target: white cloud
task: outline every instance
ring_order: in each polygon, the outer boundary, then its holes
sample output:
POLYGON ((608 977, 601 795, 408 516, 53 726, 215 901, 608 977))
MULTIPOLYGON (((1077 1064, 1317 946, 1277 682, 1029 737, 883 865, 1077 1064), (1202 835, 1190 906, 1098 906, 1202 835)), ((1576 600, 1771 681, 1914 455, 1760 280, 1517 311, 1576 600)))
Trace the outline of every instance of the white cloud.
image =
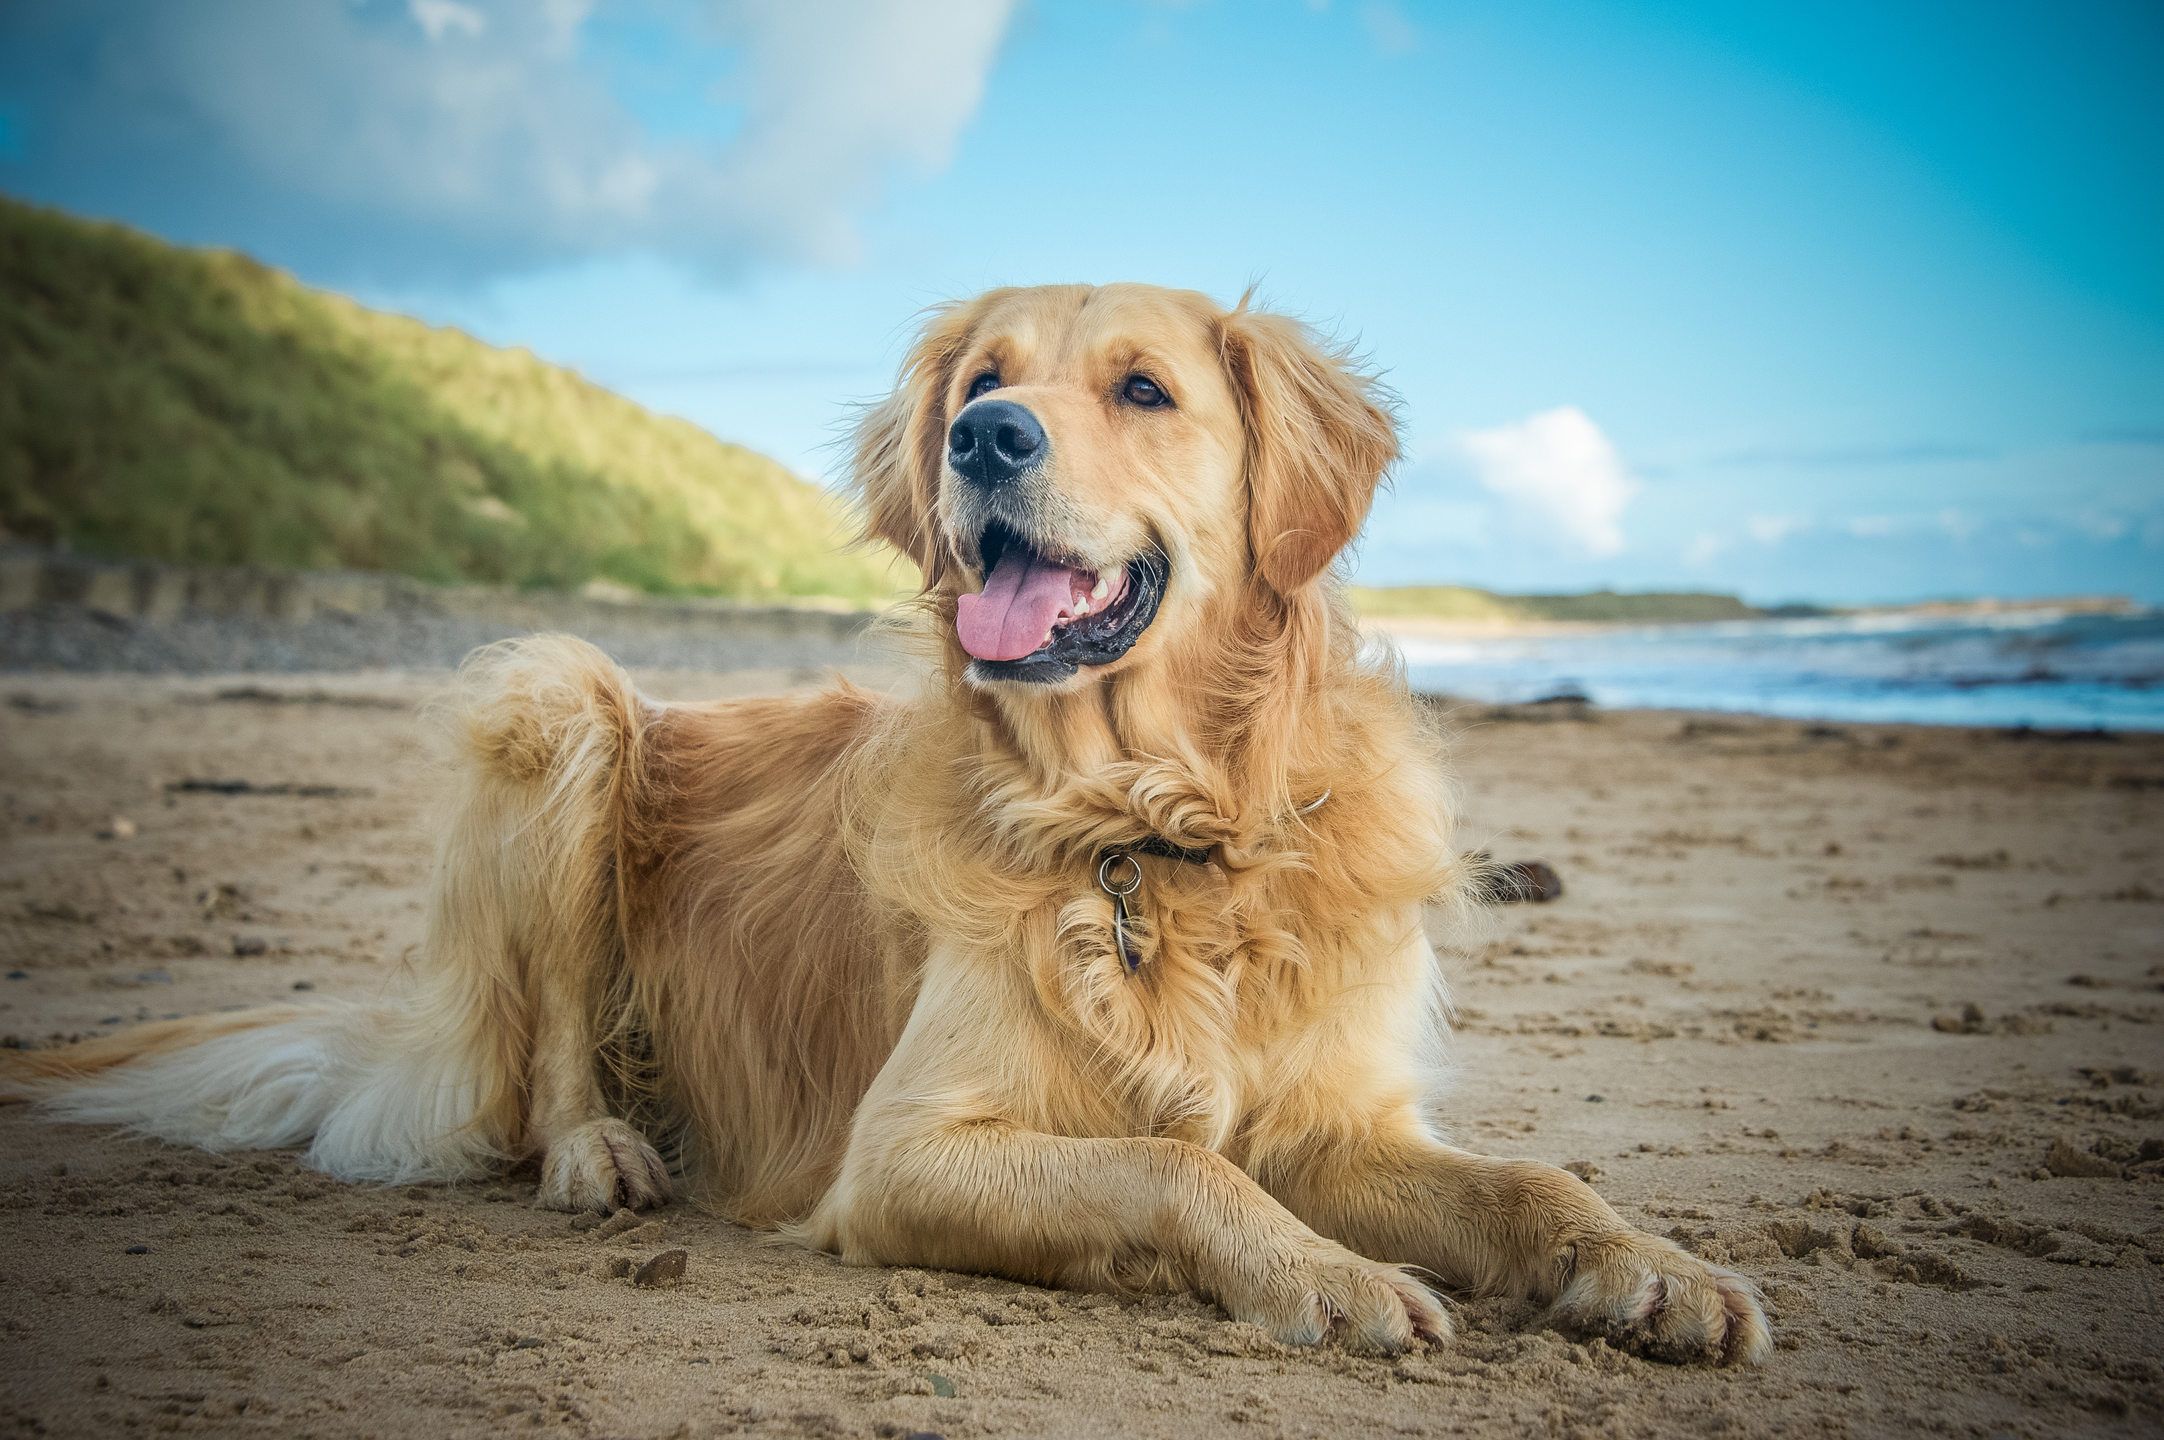
POLYGON ((1810 530, 1812 522, 1802 517, 1787 515, 1752 515, 1745 522, 1745 530, 1755 542, 1767 546, 1776 546, 1791 536, 1810 530))
POLYGON ((1684 565, 1696 569, 1706 567, 1730 548, 1730 542, 1714 532, 1700 531, 1693 536, 1683 551, 1682 557, 1684 565))
POLYGON ((1009 19, 1013 0, 947 0, 931 6, 912 0, 859 0, 846 15, 798 0, 739 0, 714 6, 745 43, 753 64, 738 99, 747 108, 744 138, 721 177, 727 195, 756 212, 778 214, 807 236, 846 248, 854 242, 834 201, 836 188, 853 198, 870 189, 886 165, 897 158, 929 171, 948 164, 953 145, 980 102, 988 74, 1009 19))
POLYGON ((1578 548, 1594 556, 1614 555, 1626 548, 1620 518, 1638 487, 1610 439, 1577 407, 1566 406, 1532 415, 1515 424, 1458 434, 1455 444, 1472 466, 1480 484, 1528 516, 1556 530, 1578 548))
POLYGON ((1394 56, 1407 54, 1419 47, 1420 32, 1406 11, 1391 0, 1372 0, 1360 8, 1360 18, 1372 42, 1381 53, 1394 56))
POLYGON ((2107 543, 2118 539, 2127 534, 2131 527, 2126 519, 2115 514, 2094 510, 2084 510, 2074 517, 2074 525, 2091 539, 2107 543))
POLYGON ((468 38, 479 38, 487 32, 487 18, 482 12, 458 0, 409 0, 410 13, 431 41, 440 41, 455 31, 468 38))
POLYGON ((1841 527, 1853 538, 1865 540, 1884 540, 1936 530, 1958 543, 1965 543, 1983 531, 1984 523, 1979 518, 1959 508, 1945 507, 1933 514, 1867 515, 1850 518, 1841 527))
POLYGON ((818 5, 786 0, 685 0, 648 11, 675 79, 713 71, 709 89, 666 101, 701 115, 665 114, 656 133, 651 99, 589 43, 590 0, 409 0, 401 6, 220 0, 10 0, 0 8, 0 85, 16 103, 22 155, 0 172, 15 187, 78 208, 131 215, 174 233, 262 247, 287 262, 335 269, 343 256, 385 281, 428 272, 495 273, 633 248, 721 272, 763 258, 843 260, 854 254, 857 220, 896 169, 942 167, 980 100, 1016 0, 862 0, 818 5))

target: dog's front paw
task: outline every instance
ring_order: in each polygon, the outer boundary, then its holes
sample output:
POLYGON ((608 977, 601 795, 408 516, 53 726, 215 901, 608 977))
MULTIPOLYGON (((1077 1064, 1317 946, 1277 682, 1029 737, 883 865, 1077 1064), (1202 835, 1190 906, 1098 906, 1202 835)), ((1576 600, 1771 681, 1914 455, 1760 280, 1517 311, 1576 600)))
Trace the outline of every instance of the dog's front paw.
POLYGON ((618 1208, 643 1209, 664 1203, 671 1194, 670 1176, 658 1152, 632 1127, 617 1119, 603 1119, 578 1126, 549 1145, 544 1158, 537 1203, 547 1209, 609 1213, 618 1208))
POLYGON ((1440 1299, 1403 1267, 1369 1260, 1339 1246, 1326 1244, 1285 1264, 1271 1267, 1260 1280, 1219 1298, 1234 1318, 1259 1325, 1282 1343, 1313 1346, 1334 1332, 1351 1348, 1389 1356, 1403 1352, 1417 1340, 1443 1344, 1453 1336, 1453 1325, 1440 1299))
POLYGON ((1578 1242, 1569 1253, 1564 1282, 1554 1308, 1555 1318, 1565 1326, 1604 1335, 1649 1358, 1685 1363, 1758 1364, 1772 1351, 1771 1332, 1758 1289, 1742 1276, 1692 1255, 1667 1240, 1634 1230, 1578 1242))

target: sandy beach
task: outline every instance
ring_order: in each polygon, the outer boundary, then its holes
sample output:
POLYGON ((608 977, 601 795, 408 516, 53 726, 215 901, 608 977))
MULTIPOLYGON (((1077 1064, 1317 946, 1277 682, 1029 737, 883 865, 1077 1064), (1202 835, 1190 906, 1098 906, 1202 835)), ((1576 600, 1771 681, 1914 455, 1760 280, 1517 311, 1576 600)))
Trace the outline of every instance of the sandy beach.
MULTIPOLYGON (((679 1207, 599 1222, 534 1209, 526 1179, 453 1188, 350 1188, 278 1154, 204 1155, 0 1113, 0 1280, 14 1298, 0 1324, 0 1422, 10 1434, 471 1435, 1512 1435, 2157 1433, 2164 1406, 2164 736, 2069 736, 1468 705, 1450 708, 1467 847, 1553 861, 1569 888, 1555 904, 1499 910, 1483 946, 1453 958, 1461 1074, 1445 1119, 1464 1145, 1573 1165, 1631 1219, 1762 1281, 1777 1317, 1778 1351, 1759 1371, 1676 1370, 1546 1330, 1526 1306, 1466 1302, 1456 1344, 1391 1360, 1283 1348, 1192 1300, 1084 1296, 953 1274, 851 1269, 679 1207), (680 1247, 681 1283, 640 1285, 639 1267, 680 1247)), ((432 794, 416 712, 441 675, 365 672, 263 676, 7 675, 0 693, 0 1038, 35 1047, 170 1013, 380 991, 420 937, 432 794)), ((642 673, 654 694, 688 698, 806 684, 803 670, 642 673)))

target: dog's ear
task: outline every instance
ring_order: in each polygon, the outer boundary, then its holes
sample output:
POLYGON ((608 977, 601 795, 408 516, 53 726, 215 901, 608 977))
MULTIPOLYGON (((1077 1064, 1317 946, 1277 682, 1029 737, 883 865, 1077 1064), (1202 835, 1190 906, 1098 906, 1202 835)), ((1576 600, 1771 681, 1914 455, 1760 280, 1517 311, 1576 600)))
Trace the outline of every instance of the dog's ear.
POLYGON ((973 324, 974 307, 959 302, 932 308, 902 365, 893 393, 864 412, 853 435, 852 489, 867 537, 888 541, 919 566, 925 590, 934 589, 947 570, 948 552, 938 533, 934 506, 947 443, 947 394, 973 324))
POLYGON ((1290 594, 1318 577, 1361 528, 1384 472, 1399 454, 1390 394, 1343 353, 1321 342, 1305 325, 1284 316, 1247 310, 1246 301, 1224 321, 1224 354, 1248 431, 1249 543, 1260 575, 1277 593, 1290 594))

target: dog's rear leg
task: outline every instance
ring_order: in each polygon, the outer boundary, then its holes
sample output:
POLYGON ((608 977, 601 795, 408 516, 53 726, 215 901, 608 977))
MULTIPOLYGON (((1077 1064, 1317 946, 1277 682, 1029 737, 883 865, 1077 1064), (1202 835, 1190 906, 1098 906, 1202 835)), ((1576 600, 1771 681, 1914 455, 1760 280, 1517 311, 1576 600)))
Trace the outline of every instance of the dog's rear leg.
POLYGON ((583 986, 562 984, 559 977, 543 975, 531 1066, 530 1128, 543 1156, 538 1203, 547 1208, 609 1212, 618 1208, 642 1209, 667 1201, 671 1190, 667 1167, 656 1150, 631 1124, 609 1115, 596 1075, 597 1046, 592 1010, 583 986))
POLYGON ((472 789, 438 897, 438 930, 461 937, 485 969, 505 963, 522 1019, 511 1023, 525 1038, 523 1152, 540 1158, 539 1204, 553 1209, 602 1211, 653 1206, 669 1198, 670 1178, 660 1154, 629 1124, 611 1114, 600 1083, 607 1029, 619 1018, 610 1003, 612 977, 623 962, 617 882, 622 828, 635 799, 641 762, 642 706, 625 675, 592 647, 560 637, 538 637, 477 652, 462 675, 465 752, 472 789))

